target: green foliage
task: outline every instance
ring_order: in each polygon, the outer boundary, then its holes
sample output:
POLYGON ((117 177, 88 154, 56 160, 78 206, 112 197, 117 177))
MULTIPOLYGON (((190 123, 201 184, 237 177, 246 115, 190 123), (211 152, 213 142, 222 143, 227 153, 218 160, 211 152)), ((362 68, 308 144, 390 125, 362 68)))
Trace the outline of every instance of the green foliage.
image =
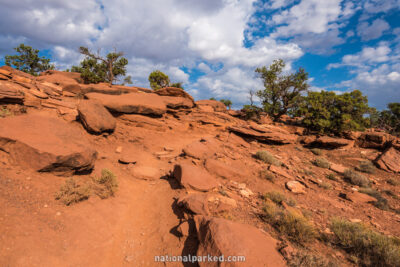
POLYGON ((184 89, 182 83, 183 82, 177 82, 173 83, 169 86, 177 88, 184 89))
POLYGON ((316 158, 313 162, 314 165, 319 167, 322 168, 329 168, 330 166, 329 160, 328 162, 325 158, 316 158))
POLYGON ((149 76, 148 79, 150 83, 150 86, 153 90, 157 90, 162 88, 167 87, 170 85, 170 81, 168 75, 167 75, 162 72, 158 70, 154 70, 149 76))
POLYGON ((273 203, 267 202, 263 208, 263 218, 266 222, 270 224, 280 233, 288 237, 292 241, 296 243, 301 244, 309 242, 315 239, 316 235, 315 230, 313 226, 306 218, 299 214, 293 211, 285 210, 282 208, 277 206, 273 203))
POLYGON ((321 133, 333 133, 340 134, 346 131, 355 130, 363 130, 370 125, 370 120, 364 116, 372 110, 368 105, 368 101, 367 97, 362 95, 361 91, 355 90, 353 92, 337 95, 333 92, 322 91, 320 92, 309 92, 307 97, 303 97, 299 107, 294 114, 303 117, 303 124, 311 130, 321 133))
POLYGON ((40 72, 52 69, 54 69, 54 65, 50 64, 50 59, 43 57, 39 57, 39 50, 34 49, 30 46, 25 45, 21 43, 18 47, 14 48, 18 55, 5 55, 5 63, 7 66, 11 66, 17 69, 32 75, 38 75, 40 72))
POLYGON ((334 219, 331 223, 331 229, 335 235, 336 239, 335 242, 349 253, 359 258, 361 266, 400 266, 400 245, 399 240, 381 234, 374 231, 359 223, 353 223, 340 219, 334 219))
POLYGON ((227 107, 230 109, 231 109, 232 104, 231 100, 225 99, 221 99, 220 102, 221 102, 227 107))
POLYGON ((264 110, 276 121, 283 115, 288 113, 292 109, 296 107, 301 97, 301 93, 307 91, 309 86, 307 83, 308 77, 308 73, 306 73, 304 69, 300 68, 296 73, 284 75, 282 74, 285 66, 284 60, 280 59, 275 61, 267 68, 266 66, 256 69, 255 71, 259 76, 262 79, 265 89, 256 92, 256 94, 261 100, 264 110))
POLYGON ((60 191, 56 194, 56 198, 57 200, 61 200, 66 206, 88 199, 90 196, 90 186, 88 185, 81 185, 77 184, 75 180, 73 178, 69 178, 71 179, 66 180, 65 184, 60 187, 60 191))
POLYGON ((114 51, 115 52, 108 53, 106 57, 102 57, 99 53, 95 54, 90 51, 87 47, 80 47, 79 52, 87 57, 80 63, 80 66, 72 66, 71 71, 81 73, 81 76, 85 83, 92 83, 107 82, 111 84, 120 76, 124 76, 126 73, 126 65, 128 64, 128 60, 123 57, 123 53, 114 51))
POLYGON ((123 81, 123 85, 129 84, 133 84, 132 79, 133 78, 129 75, 130 76, 126 76, 123 81))
POLYGON ((263 162, 274 165, 279 166, 283 165, 282 164, 280 161, 275 158, 272 154, 267 151, 257 151, 255 155, 256 158, 263 161, 263 162))
POLYGON ((215 101, 217 100, 213 97, 212 97, 208 99, 211 100, 215 100, 215 101))
POLYGON ((371 161, 362 161, 359 166, 356 167, 357 170, 362 172, 371 174, 375 172, 376 170, 375 166, 374 165, 371 161))
POLYGON ((107 169, 103 169, 100 177, 95 178, 95 182, 97 183, 96 189, 96 193, 100 198, 104 199, 114 195, 118 188, 118 182, 116 177, 113 172, 107 169))
POLYGON ((344 178, 351 183, 362 187, 369 187, 371 182, 370 181, 367 177, 350 169, 349 169, 344 172, 344 178))
POLYGON ((373 119, 372 126, 383 129, 390 133, 395 135, 399 135, 400 133, 400 103, 389 103, 387 107, 389 108, 380 112, 376 111, 373 115, 373 119))
POLYGON ((256 106, 252 105, 244 105, 241 111, 244 115, 244 119, 247 120, 256 120, 260 119, 260 114, 261 116, 262 109, 256 106))

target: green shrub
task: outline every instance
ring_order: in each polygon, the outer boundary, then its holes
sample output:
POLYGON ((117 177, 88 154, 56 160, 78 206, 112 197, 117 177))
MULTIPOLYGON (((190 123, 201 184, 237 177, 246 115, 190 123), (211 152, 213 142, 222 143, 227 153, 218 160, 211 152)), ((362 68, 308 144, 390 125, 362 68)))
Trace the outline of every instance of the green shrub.
POLYGON ((330 166, 329 160, 328 162, 325 158, 316 158, 313 162, 314 165, 319 167, 322 168, 329 168, 330 166))
POLYGON ((368 105, 368 99, 358 90, 354 90, 354 91, 337 95, 331 91, 312 92, 310 91, 307 96, 302 98, 302 102, 299 104, 299 108, 295 111, 295 115, 303 118, 302 122, 308 129, 316 131, 320 133, 335 133, 340 134, 347 131, 354 130, 362 130, 369 125, 369 119, 364 116, 372 110, 368 105))
POLYGON ((89 48, 81 46, 79 49, 80 53, 86 57, 81 61, 79 66, 72 66, 70 71, 81 73, 81 77, 85 83, 92 83, 107 82, 111 84, 120 76, 124 76, 126 73, 126 65, 128 64, 128 60, 124 57, 122 52, 116 52, 116 51, 109 53, 105 56, 101 56, 99 52, 98 53, 94 53, 89 50, 89 48))
POLYGON ((267 151, 258 151, 255 156, 258 159, 263 161, 263 162, 277 166, 281 166, 283 164, 280 161, 275 158, 272 154, 267 151))
POLYGON ((370 181, 368 178, 361 174, 356 172, 349 169, 344 172, 344 178, 351 183, 362 187, 366 187, 370 186, 370 181))
POLYGON ((374 165, 371 161, 362 161, 358 167, 356 167, 357 170, 362 172, 371 174, 375 172, 376 170, 375 166, 374 165))
POLYGON ((329 180, 338 181, 338 179, 335 175, 331 173, 332 174, 327 174, 326 176, 329 180))
POLYGON ((88 199, 90 196, 90 186, 88 185, 81 185, 77 184, 75 180, 72 178, 66 180, 65 184, 64 184, 60 187, 60 191, 57 193, 55 198, 62 201, 66 206, 88 199))
POLYGON ((107 169, 103 169, 100 177, 95 178, 95 181, 97 185, 96 188, 96 193, 99 197, 104 199, 114 195, 118 188, 118 182, 116 176, 111 171, 107 169))
POLYGON ((362 266, 369 266, 373 267, 378 266, 400 266, 400 242, 394 238, 383 235, 374 231, 359 223, 353 223, 339 219, 334 219, 331 223, 331 229, 335 235, 336 239, 335 242, 349 253, 359 258, 359 260, 362 266))
POLYGON ((288 266, 291 267, 339 267, 340 265, 334 261, 328 259, 323 256, 319 255, 306 251, 299 251, 291 257, 289 258, 288 262, 288 266))
POLYGON ((5 65, 10 66, 18 70, 28 73, 32 75, 38 75, 40 72, 52 69, 54 69, 54 65, 50 64, 50 60, 44 57, 40 57, 39 54, 40 51, 22 43, 17 47, 13 49, 19 54, 17 55, 5 55, 5 65))
POLYGON ((282 209, 282 208, 277 206, 273 203, 267 202, 263 208, 264 214, 263 218, 266 222, 270 224, 280 233, 288 237, 288 239, 296 243, 301 244, 309 242, 315 239, 316 235, 315 229, 312 225, 306 218, 301 215, 291 211, 282 209))
POLYGON ((317 148, 313 148, 309 150, 315 155, 318 155, 319 156, 323 154, 321 149, 317 148))

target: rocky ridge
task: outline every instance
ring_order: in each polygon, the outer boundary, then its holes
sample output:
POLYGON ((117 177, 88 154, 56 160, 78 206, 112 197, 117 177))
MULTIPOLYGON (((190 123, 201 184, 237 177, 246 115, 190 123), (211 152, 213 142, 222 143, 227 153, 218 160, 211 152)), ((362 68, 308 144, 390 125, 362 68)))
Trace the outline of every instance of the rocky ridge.
MULTIPOLYGON (((9 229, 0 236, 0 265, 23 266, 45 259, 42 266, 84 264, 88 266, 98 266, 97 256, 106 253, 107 263, 120 266, 127 264, 154 264, 153 257, 159 253, 178 255, 245 255, 247 266, 285 266, 293 253, 300 249, 291 239, 281 235, 263 219, 263 205, 267 200, 264 193, 277 191, 296 200, 294 207, 283 204, 283 209, 301 214, 312 213, 311 222, 319 232, 329 231, 329 217, 339 217, 361 220, 385 234, 400 236, 400 216, 393 211, 400 210, 399 198, 387 197, 388 209, 380 209, 373 205, 378 199, 359 192, 363 188, 346 180, 345 171, 356 168, 364 161, 371 161, 377 169, 373 173, 364 173, 371 182, 373 187, 396 196, 400 193, 396 182, 400 183, 400 139, 381 132, 350 133, 345 138, 305 135, 302 127, 281 123, 259 123, 242 120, 218 101, 208 100, 195 101, 188 93, 178 88, 164 88, 154 92, 145 88, 103 84, 83 84, 78 73, 47 71, 35 77, 8 67, 0 67, 0 102, 3 112, 0 121, 0 170, 10 178, 0 177, 0 205, 5 211, 0 217, 0 229, 9 229), (67 177, 73 177, 82 182, 98 174, 104 167, 114 171, 120 179, 120 192, 111 200, 102 200, 91 197, 88 204, 81 203, 71 207, 62 207, 52 196, 67 177), (10 226, 20 221, 20 216, 28 220, 48 234, 44 240, 52 240, 57 257, 45 253, 47 245, 36 229, 22 223, 20 227, 10 226), (24 216, 25 201, 37 203, 48 202, 46 209, 34 207, 35 212, 24 216), (130 226, 151 231, 147 241, 140 232, 128 239, 130 226), (113 236, 110 244, 94 236, 95 229, 90 222, 98 226, 101 233, 113 236), (257 158, 257 151, 269 151, 279 164, 257 158), (82 262, 82 251, 98 244, 104 245, 82 262), (140 206, 148 207, 135 217, 148 219, 147 223, 141 223, 130 217, 131 209, 142 210, 140 206), (98 223, 103 218, 97 206, 113 214, 118 211, 118 216, 98 223), (81 221, 86 227, 81 236, 72 230, 81 221), (315 163, 322 156, 329 162, 327 169, 315 163), (136 204, 130 204, 133 197, 131 191, 141 195, 136 204), (50 210, 65 214, 60 218, 54 218, 50 210), (29 195, 21 193, 27 186, 31 190, 29 195), (35 183, 20 177, 34 177, 35 183), (87 240, 77 247, 73 245, 80 240, 87 240), (92 214, 95 222, 83 214, 92 214), (141 193, 143 188, 155 193, 141 193), (32 232, 32 237, 28 238, 23 234, 32 232), (124 242, 132 242, 132 247, 127 246, 124 242), (138 241, 141 247, 133 249, 138 241), (114 223, 122 228, 110 227, 114 223), (165 205, 171 209, 160 210, 165 205), (155 214, 147 217, 144 212, 155 214), (60 264, 67 256, 66 264, 60 264)), ((343 251, 337 251, 320 240, 309 246, 320 254, 333 255, 334 260, 352 265, 343 251)), ((220 266, 216 263, 199 262, 199 266, 220 266)), ((237 262, 226 266, 243 266, 237 262)))

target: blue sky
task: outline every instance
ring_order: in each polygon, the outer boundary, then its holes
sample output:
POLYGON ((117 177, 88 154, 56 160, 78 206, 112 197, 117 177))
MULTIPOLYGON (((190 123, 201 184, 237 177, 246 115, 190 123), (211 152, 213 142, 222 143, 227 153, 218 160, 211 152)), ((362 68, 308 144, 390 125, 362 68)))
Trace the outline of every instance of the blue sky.
POLYGON ((358 89, 368 96, 370 104, 380 109, 390 102, 400 102, 400 0, 364 0, 360 1, 342 0, 274 0, 270 1, 252 0, 153 0, 149 1, 101 0, 22 0, 16 1, 0 0, 0 65, 5 54, 13 53, 12 48, 23 42, 41 50, 55 62, 58 69, 62 70, 80 62, 82 56, 76 51, 79 46, 84 45, 96 50, 101 48, 104 53, 115 48, 124 52, 129 61, 128 72, 132 77, 135 85, 149 87, 147 77, 152 70, 159 69, 168 74, 173 81, 182 81, 186 89, 198 100, 212 97, 231 99, 236 108, 248 103, 248 91, 262 89, 262 84, 253 71, 258 67, 271 64, 274 59, 283 58, 287 63, 286 71, 293 71, 303 66, 309 74, 311 90, 332 90, 342 92, 358 89))

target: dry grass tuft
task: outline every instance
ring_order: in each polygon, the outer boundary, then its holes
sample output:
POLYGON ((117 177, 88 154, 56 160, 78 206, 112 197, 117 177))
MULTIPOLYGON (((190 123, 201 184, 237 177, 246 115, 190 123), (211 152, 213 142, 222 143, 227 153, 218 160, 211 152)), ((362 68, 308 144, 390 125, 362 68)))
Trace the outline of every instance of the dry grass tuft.
POLYGON ((88 199, 90 196, 90 186, 86 184, 87 185, 80 185, 72 178, 70 178, 65 181, 67 182, 60 187, 60 191, 57 193, 55 198, 62 201, 66 206, 88 199))
POLYGON ((359 223, 353 223, 340 219, 333 219, 331 223, 331 229, 335 235, 335 243, 357 258, 361 266, 400 266, 400 241, 392 237, 385 236, 370 229, 364 225, 359 223))
POLYGON ((257 151, 256 155, 254 156, 258 159, 266 163, 271 164, 277 166, 281 166, 282 164, 282 162, 281 162, 273 156, 270 152, 266 151, 257 151))

